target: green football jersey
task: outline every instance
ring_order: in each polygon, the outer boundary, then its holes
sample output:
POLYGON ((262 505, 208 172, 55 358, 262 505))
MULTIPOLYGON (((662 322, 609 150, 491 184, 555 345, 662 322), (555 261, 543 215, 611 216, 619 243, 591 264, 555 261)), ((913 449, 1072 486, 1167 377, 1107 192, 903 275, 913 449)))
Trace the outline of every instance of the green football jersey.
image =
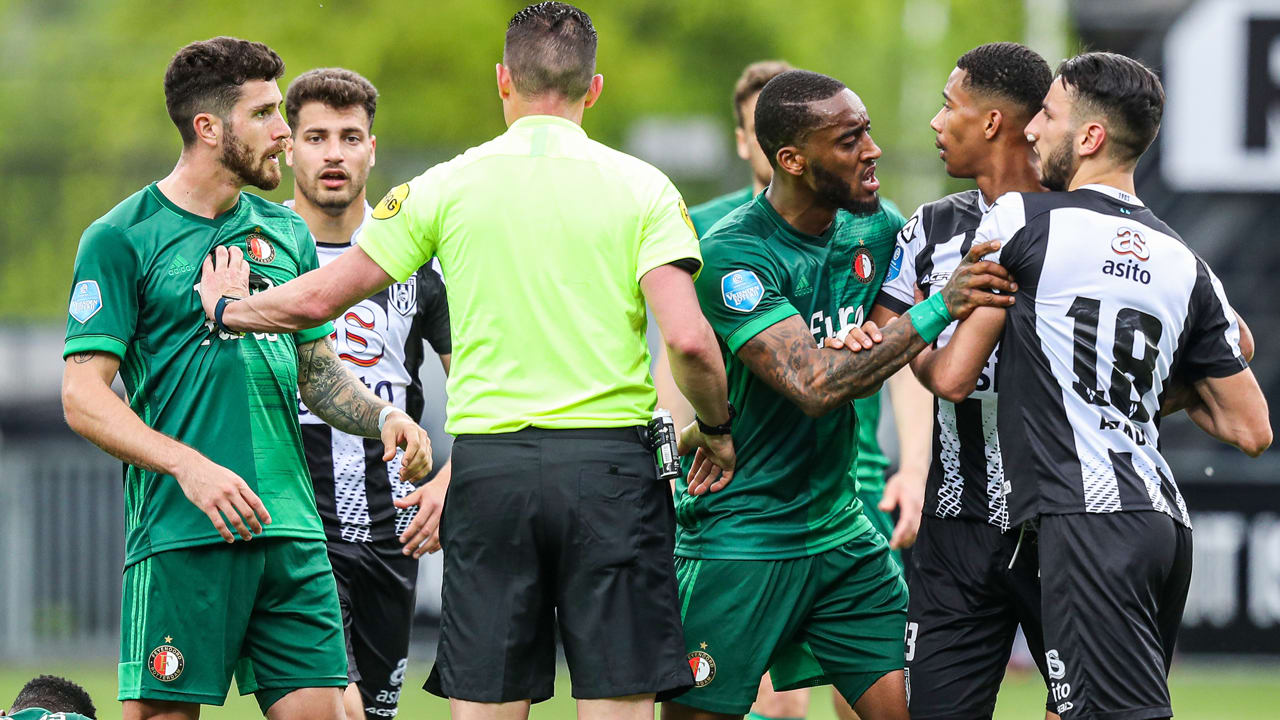
MULTIPOLYGON (((872 257, 874 271, 871 286, 876 288, 876 295, 883 282, 896 245, 896 236, 906 221, 896 206, 888 200, 882 200, 883 212, 869 216, 854 216, 850 218, 846 237, 866 248, 872 257)), ((883 492, 886 470, 890 463, 880 445, 877 435, 881 416, 881 392, 868 397, 855 400, 854 407, 858 417, 857 458, 854 468, 854 474, 862 489, 879 495, 883 492)), ((870 313, 873 298, 856 314, 864 320, 870 313)))
MULTIPOLYGON (((891 463, 880 446, 877 436, 881 414, 881 394, 855 400, 855 411, 859 418, 857 439, 858 449, 854 473, 863 489, 876 493, 883 492, 885 471, 891 463)), ((899 210, 893 203, 886 200, 881 202, 889 211, 889 215, 877 214, 863 217, 847 216, 848 221, 853 223, 849 234, 863 239, 873 258, 876 276, 873 283, 877 288, 882 284, 895 246, 896 234, 905 223, 899 210)), ((715 198, 690 209, 691 219, 699 236, 703 236, 721 219, 740 206, 753 198, 753 188, 747 187, 715 198)), ((863 317, 870 312, 864 309, 863 317)))
POLYGON ((703 236, 721 219, 740 206, 752 200, 755 194, 752 186, 748 186, 739 190, 719 196, 689 209, 690 218, 699 237, 703 236))
POLYGON ((870 527, 849 477, 854 466, 858 420, 852 403, 814 419, 750 371, 735 353, 757 333, 795 314, 810 327, 816 344, 852 325, 861 324, 873 303, 890 256, 873 254, 867 242, 886 234, 891 252, 894 232, 905 222, 888 202, 874 215, 859 219, 842 212, 821 237, 798 232, 781 218, 762 194, 729 214, 702 242, 704 269, 695 284, 702 308, 724 348, 730 400, 738 410, 734 433, 738 464, 733 482, 722 491, 697 497, 686 494, 683 480, 678 484, 676 554, 683 557, 730 559, 779 559, 816 554, 840 545, 870 527))
MULTIPOLYGON (((305 222, 290 209, 244 192, 235 207, 211 220, 174 206, 153 183, 122 202, 84 231, 76 257, 64 356, 86 351, 106 351, 121 358, 120 371, 131 407, 149 427, 186 443, 216 463, 236 472, 261 499, 273 519, 262 536, 325 539, 303 453, 297 414, 297 345, 324 337, 332 331, 331 324, 293 334, 251 333, 243 336, 220 333, 205 318, 196 286, 204 258, 216 245, 241 247, 261 287, 280 284, 318 266, 315 247, 305 222)), ((223 542, 206 515, 188 501, 174 477, 125 466, 126 566, 163 550, 223 542)))

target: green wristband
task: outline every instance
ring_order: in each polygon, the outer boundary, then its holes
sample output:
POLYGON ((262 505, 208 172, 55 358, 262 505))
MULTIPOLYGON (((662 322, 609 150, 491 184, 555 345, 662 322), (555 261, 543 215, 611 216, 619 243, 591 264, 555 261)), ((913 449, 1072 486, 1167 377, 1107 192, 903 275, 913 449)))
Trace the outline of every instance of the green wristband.
POLYGON ((932 344, 946 327, 950 325, 953 319, 946 306, 941 293, 936 293, 925 301, 912 307, 908 313, 914 328, 925 342, 932 344))

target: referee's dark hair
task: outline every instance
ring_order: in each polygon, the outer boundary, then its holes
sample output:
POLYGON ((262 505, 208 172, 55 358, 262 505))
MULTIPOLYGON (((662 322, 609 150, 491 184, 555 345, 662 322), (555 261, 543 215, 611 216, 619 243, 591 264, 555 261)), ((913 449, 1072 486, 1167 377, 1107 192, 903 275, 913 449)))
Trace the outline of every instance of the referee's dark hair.
POLYGON ((597 33, 588 14, 570 4, 559 2, 543 2, 523 8, 510 19, 505 38, 503 63, 510 71, 516 90, 525 97, 537 97, 552 93, 574 100, 583 97, 589 89, 595 70, 597 43, 597 33))
POLYGON ((225 120, 240 96, 241 86, 249 80, 275 81, 284 74, 284 61, 265 44, 220 35, 209 40, 191 43, 178 51, 168 65, 164 79, 164 87, 167 111, 180 132, 185 147, 189 147, 197 140, 192 122, 198 113, 212 113, 225 120))
POLYGON ((285 103, 288 124, 293 131, 297 131, 297 120, 301 107, 308 102, 320 102, 337 111, 360 106, 365 110, 368 121, 368 129, 372 129, 376 109, 378 93, 372 83, 358 73, 342 68, 319 68, 305 72, 290 83, 286 92, 285 103))
POLYGON ((804 70, 791 70, 777 75, 764 86, 757 100, 754 119, 757 139, 772 167, 777 168, 777 154, 784 146, 801 144, 820 118, 808 108, 811 103, 826 100, 847 88, 843 83, 826 75, 804 70))
POLYGON ((1074 94, 1073 116, 1078 119, 1100 115, 1106 120, 1107 139, 1111 144, 1113 156, 1122 161, 1136 161, 1154 141, 1160 127, 1165 96, 1161 83, 1155 73, 1138 61, 1122 55, 1108 52, 1088 52, 1066 60, 1060 65, 1057 75, 1062 78, 1065 88, 1074 94))
POLYGON ((76 713, 92 719, 96 719, 96 709, 87 691, 76 683, 61 677, 50 675, 41 675, 26 683, 10 706, 9 715, 25 709, 37 708, 53 713, 76 713))
POLYGON ((1015 107, 1023 112, 1028 120, 1037 114, 1053 80, 1053 73, 1047 62, 1035 51, 1021 44, 1012 42, 996 42, 978 46, 967 52, 957 60, 956 67, 967 72, 963 87, 977 93, 995 96, 1013 103, 1015 107))

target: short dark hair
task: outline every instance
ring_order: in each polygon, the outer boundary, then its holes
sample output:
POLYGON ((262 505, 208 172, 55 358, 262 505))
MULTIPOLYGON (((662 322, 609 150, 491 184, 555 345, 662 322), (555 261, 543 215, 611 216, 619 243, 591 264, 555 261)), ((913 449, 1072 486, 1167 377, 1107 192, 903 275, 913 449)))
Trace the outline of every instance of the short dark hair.
POLYGON ((1112 144, 1114 156, 1123 161, 1135 160, 1145 152, 1157 135, 1162 117, 1165 95, 1160 81, 1154 72, 1138 61, 1122 55, 1108 52, 1088 52, 1066 60, 1059 66, 1057 75, 1062 78, 1065 88, 1074 93, 1078 113, 1098 113, 1107 120, 1107 138, 1112 144))
POLYGON ((981 45, 967 52, 957 60, 956 67, 967 72, 964 86, 979 93, 992 95, 1011 102, 1030 119, 1038 113, 1053 81, 1053 72, 1042 56, 1022 44, 1011 42, 998 42, 981 45))
POLYGON ((287 119, 291 129, 296 132, 299 113, 302 106, 309 102, 319 102, 338 111, 354 107, 362 107, 367 115, 369 129, 371 130, 376 110, 378 91, 368 80, 356 72, 341 68, 318 68, 306 72, 294 79, 288 86, 285 102, 287 119))
POLYGON ((79 685, 67 679, 51 675, 40 675, 27 683, 20 691, 11 706, 10 713, 26 709, 37 708, 54 713, 76 713, 92 719, 96 717, 96 709, 88 693, 79 685))
POLYGON ((804 70, 791 70, 782 73, 767 82, 759 94, 755 111, 755 131, 762 150, 772 166, 776 167, 778 151, 783 147, 801 143, 820 118, 808 108, 811 103, 827 99, 846 89, 843 83, 826 75, 804 70))
POLYGON ((742 109, 744 102, 753 95, 759 93, 768 82, 779 74, 793 69, 790 64, 782 60, 766 60, 753 63, 745 68, 734 86, 732 103, 736 123, 739 128, 744 127, 744 119, 742 109))
POLYGON ((223 36, 204 41, 194 42, 180 49, 171 60, 165 73, 164 86, 167 111, 182 136, 184 147, 192 145, 196 138, 192 120, 198 113, 209 112, 225 119, 240 97, 241 85, 250 80, 275 81, 284 74, 284 61, 265 44, 223 36))
POLYGON ((570 99, 577 99, 586 95, 595 72, 597 33, 588 14, 570 4, 559 2, 542 2, 523 8, 511 18, 506 32, 503 61, 510 71, 516 88, 523 96, 534 97, 556 92, 570 99))

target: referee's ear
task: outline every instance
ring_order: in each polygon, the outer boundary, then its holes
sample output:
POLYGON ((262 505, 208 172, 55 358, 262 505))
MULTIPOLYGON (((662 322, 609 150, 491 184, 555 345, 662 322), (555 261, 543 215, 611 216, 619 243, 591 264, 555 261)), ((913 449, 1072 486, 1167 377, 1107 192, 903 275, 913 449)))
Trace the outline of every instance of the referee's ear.
POLYGON ((585 98, 584 108, 589 108, 593 106, 598 99, 602 92, 603 86, 603 76, 600 74, 595 74, 592 78, 587 92, 585 98))

